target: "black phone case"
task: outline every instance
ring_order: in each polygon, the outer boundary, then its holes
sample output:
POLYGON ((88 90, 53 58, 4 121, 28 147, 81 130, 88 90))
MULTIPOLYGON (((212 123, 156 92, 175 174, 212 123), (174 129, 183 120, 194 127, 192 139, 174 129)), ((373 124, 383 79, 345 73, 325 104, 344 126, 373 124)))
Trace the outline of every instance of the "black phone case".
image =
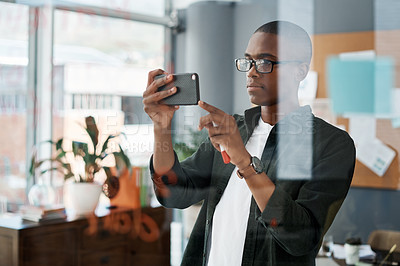
MULTIPOLYGON (((163 100, 163 103, 170 105, 197 105, 200 99, 199 84, 199 78, 197 73, 187 73, 183 74, 173 74, 173 81, 165 85, 158 88, 158 91, 162 91, 167 90, 175 86, 177 88, 177 92, 175 94, 168 97, 163 100)), ((157 79, 166 76, 164 75, 159 75, 154 78, 157 79)))

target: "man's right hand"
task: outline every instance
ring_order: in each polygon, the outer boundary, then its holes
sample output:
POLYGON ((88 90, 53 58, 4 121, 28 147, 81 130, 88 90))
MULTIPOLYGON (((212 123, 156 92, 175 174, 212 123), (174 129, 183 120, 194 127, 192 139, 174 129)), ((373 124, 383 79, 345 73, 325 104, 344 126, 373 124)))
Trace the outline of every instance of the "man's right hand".
POLYGON ((149 72, 148 77, 148 81, 146 90, 143 94, 143 98, 144 110, 149 116, 153 122, 155 129, 166 129, 170 128, 171 123, 174 113, 180 106, 172 106, 161 103, 163 99, 176 93, 177 89, 176 87, 166 91, 157 91, 159 87, 169 83, 173 81, 173 76, 164 71, 159 69, 149 72), (162 75, 160 74, 165 74, 166 76, 157 80, 153 79, 158 75, 162 75))

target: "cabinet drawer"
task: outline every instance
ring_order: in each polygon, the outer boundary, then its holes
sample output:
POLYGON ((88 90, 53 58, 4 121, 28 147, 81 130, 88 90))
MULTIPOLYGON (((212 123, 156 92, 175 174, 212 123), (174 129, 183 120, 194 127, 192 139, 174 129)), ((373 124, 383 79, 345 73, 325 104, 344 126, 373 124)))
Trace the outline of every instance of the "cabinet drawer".
POLYGON ((4 236, 0 235, 0 265, 13 265, 13 261, 12 263, 13 257, 10 255, 13 254, 13 241, 12 237, 8 236, 4 236))
POLYGON ((43 233, 26 234, 21 240, 22 246, 21 244, 22 261, 25 266, 31 265, 34 266, 39 265, 44 266, 49 265, 53 266, 70 265, 75 265, 76 251, 76 231, 72 229, 66 229, 62 231, 48 232, 43 231, 43 233))
POLYGON ((152 254, 136 254, 131 257, 131 260, 130 265, 135 266, 147 265, 166 266, 170 266, 170 256, 166 255, 152 254))
POLYGON ((82 254, 81 265, 100 266, 108 265, 117 266, 122 266, 129 265, 129 261, 128 250, 127 246, 119 246, 110 248, 99 250, 82 254))
POLYGON ((91 235, 90 235, 84 230, 82 230, 80 236, 81 234, 80 240, 81 238, 81 248, 85 250, 88 249, 97 249, 97 248, 101 249, 106 246, 115 245, 122 245, 126 244, 127 240, 127 236, 121 234, 113 233, 107 230, 99 229, 95 234, 91 235))

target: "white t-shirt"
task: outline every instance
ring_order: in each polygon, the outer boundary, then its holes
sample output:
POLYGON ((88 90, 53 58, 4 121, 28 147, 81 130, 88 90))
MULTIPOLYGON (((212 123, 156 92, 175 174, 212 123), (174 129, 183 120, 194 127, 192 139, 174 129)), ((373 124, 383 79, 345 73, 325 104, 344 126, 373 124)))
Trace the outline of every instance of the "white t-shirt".
MULTIPOLYGON (((247 185, 245 180, 239 178, 236 173, 237 169, 236 166, 232 173, 225 191, 216 207, 211 228, 211 243, 208 261, 208 266, 224 266, 241 265, 244 245, 250 208, 252 194, 247 185)), ((263 150, 272 127, 271 125, 262 121, 261 116, 259 121, 246 145, 247 151, 253 156, 261 158, 263 150)))

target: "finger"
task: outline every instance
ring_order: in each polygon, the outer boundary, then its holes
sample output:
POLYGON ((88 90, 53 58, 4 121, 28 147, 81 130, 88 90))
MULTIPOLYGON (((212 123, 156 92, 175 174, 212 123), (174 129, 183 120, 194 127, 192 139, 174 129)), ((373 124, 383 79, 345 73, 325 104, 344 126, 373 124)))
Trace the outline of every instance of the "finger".
POLYGON ((219 151, 220 152, 221 152, 219 144, 213 141, 211 136, 210 139, 210 140, 215 149, 219 151))
POLYGON ((208 132, 210 137, 219 136, 225 135, 229 133, 226 128, 218 127, 216 127, 211 124, 209 124, 204 127, 208 130, 208 132))
POLYGON ((224 126, 216 126, 216 124, 212 122, 208 122, 210 123, 206 123, 203 125, 199 125, 199 130, 201 130, 204 128, 206 128, 208 132, 210 137, 218 135, 225 135, 229 133, 229 128, 228 128, 224 126))
POLYGON ((201 108, 209 112, 210 113, 220 114, 224 114, 226 113, 221 110, 203 101, 199 101, 198 104, 201 108))
POLYGON ((176 93, 177 92, 177 88, 175 87, 172 88, 164 91, 160 91, 150 95, 143 98, 143 104, 149 104, 156 103, 164 99, 165 98, 170 96, 176 93))
POLYGON ((220 152, 221 152, 221 144, 225 149, 227 146, 226 137, 222 135, 218 135, 210 137, 210 139, 214 147, 220 152))
POLYGON ((157 69, 150 71, 148 74, 148 80, 147 87, 149 87, 152 82, 153 82, 155 77, 159 75, 163 75, 162 74, 168 75, 168 73, 161 69, 157 69))
POLYGON ((213 113, 208 114, 200 118, 198 127, 199 129, 200 130, 205 127, 211 124, 211 126, 222 128, 226 128, 226 126, 227 126, 225 122, 226 120, 225 115, 221 115, 213 113))
MULTIPOLYGON (((154 81, 154 77, 158 75, 155 75, 152 79, 152 81, 148 86, 143 94, 143 97, 145 97, 148 95, 155 93, 158 89, 160 87, 169 83, 173 81, 173 76, 172 74, 168 74, 163 77, 155 80, 154 81)), ((149 82, 151 79, 152 78, 149 78, 149 82)), ((157 73, 161 73, 159 72, 154 72, 157 73)), ((165 71, 164 73, 166 73, 165 71)))
POLYGON ((217 135, 209 138, 214 143, 219 146, 219 149, 217 150, 221 151, 221 146, 223 146, 225 151, 229 152, 230 149, 228 148, 231 148, 230 144, 232 144, 234 146, 237 144, 230 142, 229 138, 228 138, 224 135, 217 135))
POLYGON ((208 125, 214 126, 213 125, 213 121, 212 114, 207 114, 207 115, 200 117, 199 122, 198 129, 201 130, 208 125))
POLYGON ((144 111, 148 114, 155 113, 153 114, 160 113, 165 113, 178 110, 179 108, 179 106, 162 105, 158 105, 150 104, 152 105, 147 105, 144 107, 144 111))

